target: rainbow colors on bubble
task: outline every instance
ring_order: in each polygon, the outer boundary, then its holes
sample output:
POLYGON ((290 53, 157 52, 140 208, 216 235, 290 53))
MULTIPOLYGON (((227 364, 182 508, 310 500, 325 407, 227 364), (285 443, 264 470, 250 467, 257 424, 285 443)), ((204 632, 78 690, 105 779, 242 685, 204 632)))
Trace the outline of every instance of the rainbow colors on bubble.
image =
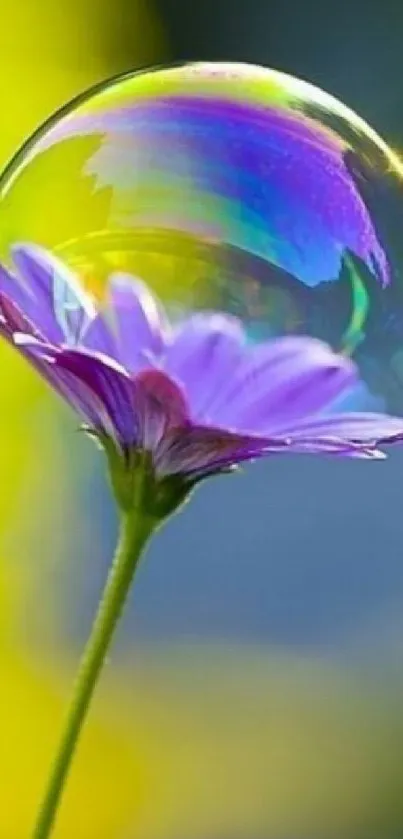
POLYGON ((385 406, 403 410, 403 310, 401 270, 403 255, 400 231, 401 196, 403 165, 399 158, 365 121, 336 99, 309 84, 276 71, 244 64, 198 63, 129 74, 93 89, 62 110, 34 135, 6 169, 0 183, 0 251, 3 261, 10 263, 12 246, 23 241, 46 247, 76 269, 79 280, 99 298, 112 271, 129 272, 143 279, 163 300, 173 318, 194 309, 223 309, 243 318, 251 339, 292 333, 314 335, 327 340, 334 348, 355 355, 367 390, 385 406))

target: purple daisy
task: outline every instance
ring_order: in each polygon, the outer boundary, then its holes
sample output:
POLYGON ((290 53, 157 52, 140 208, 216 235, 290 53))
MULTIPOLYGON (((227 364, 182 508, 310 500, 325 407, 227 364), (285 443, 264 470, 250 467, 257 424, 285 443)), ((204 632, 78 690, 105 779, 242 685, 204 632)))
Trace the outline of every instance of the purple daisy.
POLYGON ((338 397, 358 384, 358 371, 351 360, 336 354, 324 343, 305 337, 288 337, 249 345, 242 325, 238 319, 216 312, 193 313, 176 325, 170 324, 162 308, 143 283, 129 275, 111 274, 105 306, 99 309, 67 266, 38 246, 23 244, 13 247, 15 274, 0 268, 0 332, 15 345, 79 415, 90 432, 124 468, 133 464, 133 453, 148 452, 157 480, 179 475, 187 484, 257 457, 285 451, 334 454, 371 458, 383 456, 377 446, 399 440, 403 434, 403 420, 385 415, 369 413, 323 414, 338 397))
POLYGON ((14 271, 0 265, 0 333, 11 342, 78 414, 89 433, 98 440, 107 455, 114 494, 120 509, 119 541, 82 661, 63 731, 34 830, 34 839, 49 839, 77 743, 106 656, 142 553, 154 531, 185 501, 195 484, 204 477, 227 471, 248 460, 282 451, 321 453, 371 458, 383 456, 377 446, 403 439, 403 419, 377 414, 331 413, 332 405, 358 384, 358 372, 352 360, 337 355, 323 342, 304 337, 288 337, 251 346, 238 319, 216 312, 196 312, 173 325, 145 285, 129 275, 111 274, 104 306, 97 306, 68 267, 37 245, 21 244, 13 248, 14 271))

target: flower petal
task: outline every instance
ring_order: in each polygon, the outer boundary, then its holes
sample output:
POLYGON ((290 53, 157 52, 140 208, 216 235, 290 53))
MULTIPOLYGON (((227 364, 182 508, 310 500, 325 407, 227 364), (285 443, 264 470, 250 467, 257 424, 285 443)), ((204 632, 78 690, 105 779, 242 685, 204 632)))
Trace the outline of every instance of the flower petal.
MULTIPOLYGON (((102 414, 108 417, 108 429, 122 446, 136 444, 137 438, 136 416, 133 409, 132 390, 132 382, 125 372, 117 363, 105 356, 87 351, 54 347, 53 345, 43 343, 24 335, 15 335, 16 344, 30 353, 33 360, 46 362, 57 370, 62 372, 62 380, 67 373, 69 381, 76 381, 81 385, 85 386, 86 391, 93 395, 94 404, 97 408, 97 416, 99 416, 99 409, 102 405, 102 414)), ((104 419, 101 427, 105 427, 104 419)))
POLYGON ((288 434, 294 440, 331 437, 360 444, 377 444, 391 442, 398 442, 403 439, 403 419, 383 414, 361 412, 363 413, 345 413, 309 419, 284 429, 282 433, 288 434))
POLYGON ((27 291, 17 278, 11 273, 0 263, 0 295, 8 300, 11 304, 28 317, 32 311, 33 307, 33 302, 27 291))
POLYGON ((163 438, 154 455, 154 461, 157 474, 161 476, 170 475, 179 473, 193 477, 210 474, 269 453, 273 453, 288 447, 288 439, 269 440, 262 438, 256 438, 234 434, 219 429, 200 426, 194 426, 186 429, 174 430, 163 438))
POLYGON ((77 344, 85 327, 95 315, 95 309, 91 299, 85 292, 75 274, 61 261, 41 247, 28 244, 18 244, 12 248, 13 261, 25 284, 26 296, 23 306, 23 310, 38 330, 50 341, 67 343, 73 345, 77 344))
POLYGON ((4 333, 11 341, 15 332, 23 332, 29 335, 37 336, 37 338, 41 337, 34 327, 29 321, 18 305, 7 295, 0 291, 0 314, 1 322, 3 327, 4 333))
POLYGON ((56 341, 62 336, 54 322, 54 316, 49 310, 48 305, 43 305, 43 301, 34 296, 31 290, 21 283, 20 279, 7 270, 4 266, 0 264, 0 294, 11 315, 10 320, 14 319, 10 312, 14 311, 15 317, 18 311, 20 316, 24 318, 25 322, 24 330, 32 334, 42 334, 45 339, 51 340, 53 335, 56 341))
POLYGON ((242 358, 242 350, 245 343, 245 335, 240 321, 234 317, 209 313, 199 313, 190 317, 181 325, 166 352, 164 366, 168 373, 176 379, 185 388, 193 420, 200 421, 209 418, 210 404, 220 390, 233 376, 237 366, 242 358))
POLYGON ((109 357, 83 350, 63 349, 55 356, 55 363, 57 367, 70 373, 85 384, 98 398, 105 408, 115 430, 115 436, 122 445, 129 446, 137 442, 138 432, 132 397, 132 384, 130 378, 120 366, 109 357))
POLYGON ((133 395, 137 421, 138 435, 138 445, 148 451, 154 451, 164 436, 173 428, 183 430, 188 424, 188 411, 185 398, 179 387, 163 373, 157 370, 150 370, 139 374, 133 382, 133 395))
POLYGON ((325 344, 318 340, 302 337, 287 337, 261 344, 249 350, 233 379, 222 391, 211 410, 213 423, 241 433, 259 434, 270 437, 292 424, 322 410, 344 391, 357 382, 357 372, 354 364, 351 360, 336 354, 325 344))
POLYGON ((83 421, 95 429, 100 430, 109 435, 114 436, 114 430, 109 417, 104 406, 96 394, 79 379, 68 371, 60 368, 55 364, 56 357, 59 352, 58 348, 40 341, 32 336, 17 332, 14 336, 14 343, 30 363, 34 366, 37 371, 60 396, 76 411, 83 421))
POLYGON ((290 438, 255 438, 203 427, 193 427, 187 430, 176 431, 165 437, 155 452, 154 461, 157 474, 162 477, 181 473, 192 481, 250 461, 275 454, 317 454, 332 456, 366 459, 384 459, 386 455, 373 446, 330 437, 294 440, 290 438))
POLYGON ((288 449, 289 453, 298 454, 334 455, 352 458, 385 460, 386 456, 373 442, 364 443, 358 443, 354 441, 344 440, 341 438, 334 438, 330 437, 306 438, 292 438, 288 449))
POLYGON ((103 313, 98 313, 92 320, 83 334, 80 343, 83 347, 92 351, 104 354, 118 361, 118 350, 115 338, 110 328, 107 323, 103 313))
MULTIPOLYGON (((108 323, 116 342, 117 357, 121 364, 130 372, 136 372, 150 365, 150 361, 161 354, 164 346, 164 335, 166 328, 163 316, 155 299, 144 284, 130 275, 115 273, 110 278, 109 284, 110 312, 111 317, 108 323)), ((108 322, 108 310, 104 315, 108 322)))

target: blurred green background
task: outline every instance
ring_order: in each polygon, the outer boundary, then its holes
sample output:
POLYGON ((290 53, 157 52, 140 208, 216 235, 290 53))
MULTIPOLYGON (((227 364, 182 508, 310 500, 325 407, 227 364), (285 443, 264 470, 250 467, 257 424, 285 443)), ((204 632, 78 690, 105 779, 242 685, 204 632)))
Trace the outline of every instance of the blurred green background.
MULTIPOLYGON (((239 479, 223 479, 202 490, 192 506, 162 534, 139 578, 139 585, 103 679, 64 800, 54 839, 351 839, 396 839, 403 834, 403 692, 402 688, 403 586, 402 527, 399 515, 402 457, 398 456, 381 472, 352 464, 258 466, 239 479)), ((1 343, 0 483, 0 839, 28 838, 60 726, 75 667, 112 551, 116 525, 98 452, 77 430, 74 419, 10 348, 1 343)), ((399 4, 348 3, 345 13, 338 5, 286 0, 281 9, 270 2, 214 1, 86 0, 4 0, 0 41, 1 160, 4 164, 26 136, 56 108, 94 82, 130 68, 185 58, 226 58, 259 61, 312 79, 358 108, 399 147, 403 141, 403 87, 400 75, 403 10, 399 4)))

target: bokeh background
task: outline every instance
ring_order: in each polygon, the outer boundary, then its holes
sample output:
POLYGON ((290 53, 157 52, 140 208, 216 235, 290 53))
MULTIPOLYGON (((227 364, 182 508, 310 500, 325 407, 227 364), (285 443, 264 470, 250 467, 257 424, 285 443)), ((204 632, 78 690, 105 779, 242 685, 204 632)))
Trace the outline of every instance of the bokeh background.
MULTIPOLYGON (((399 839, 403 831, 403 584, 402 451, 379 465, 286 458, 249 467, 240 477, 218 479, 205 485, 180 517, 172 521, 150 548, 95 702, 63 804, 54 839, 370 839, 399 839)), ((116 523, 99 453, 78 431, 74 419, 9 347, 0 345, 0 839, 26 839, 58 734, 73 674, 106 573, 115 539, 116 523)), ((112 4, 103 0, 3 0, 0 40, 0 160, 3 164, 29 132, 58 106, 96 81, 127 69, 182 59, 231 59, 264 63, 315 82, 354 107, 398 149, 403 147, 403 83, 400 75, 403 8, 399 0, 323 3, 318 0, 248 0, 117 0, 112 4)))

